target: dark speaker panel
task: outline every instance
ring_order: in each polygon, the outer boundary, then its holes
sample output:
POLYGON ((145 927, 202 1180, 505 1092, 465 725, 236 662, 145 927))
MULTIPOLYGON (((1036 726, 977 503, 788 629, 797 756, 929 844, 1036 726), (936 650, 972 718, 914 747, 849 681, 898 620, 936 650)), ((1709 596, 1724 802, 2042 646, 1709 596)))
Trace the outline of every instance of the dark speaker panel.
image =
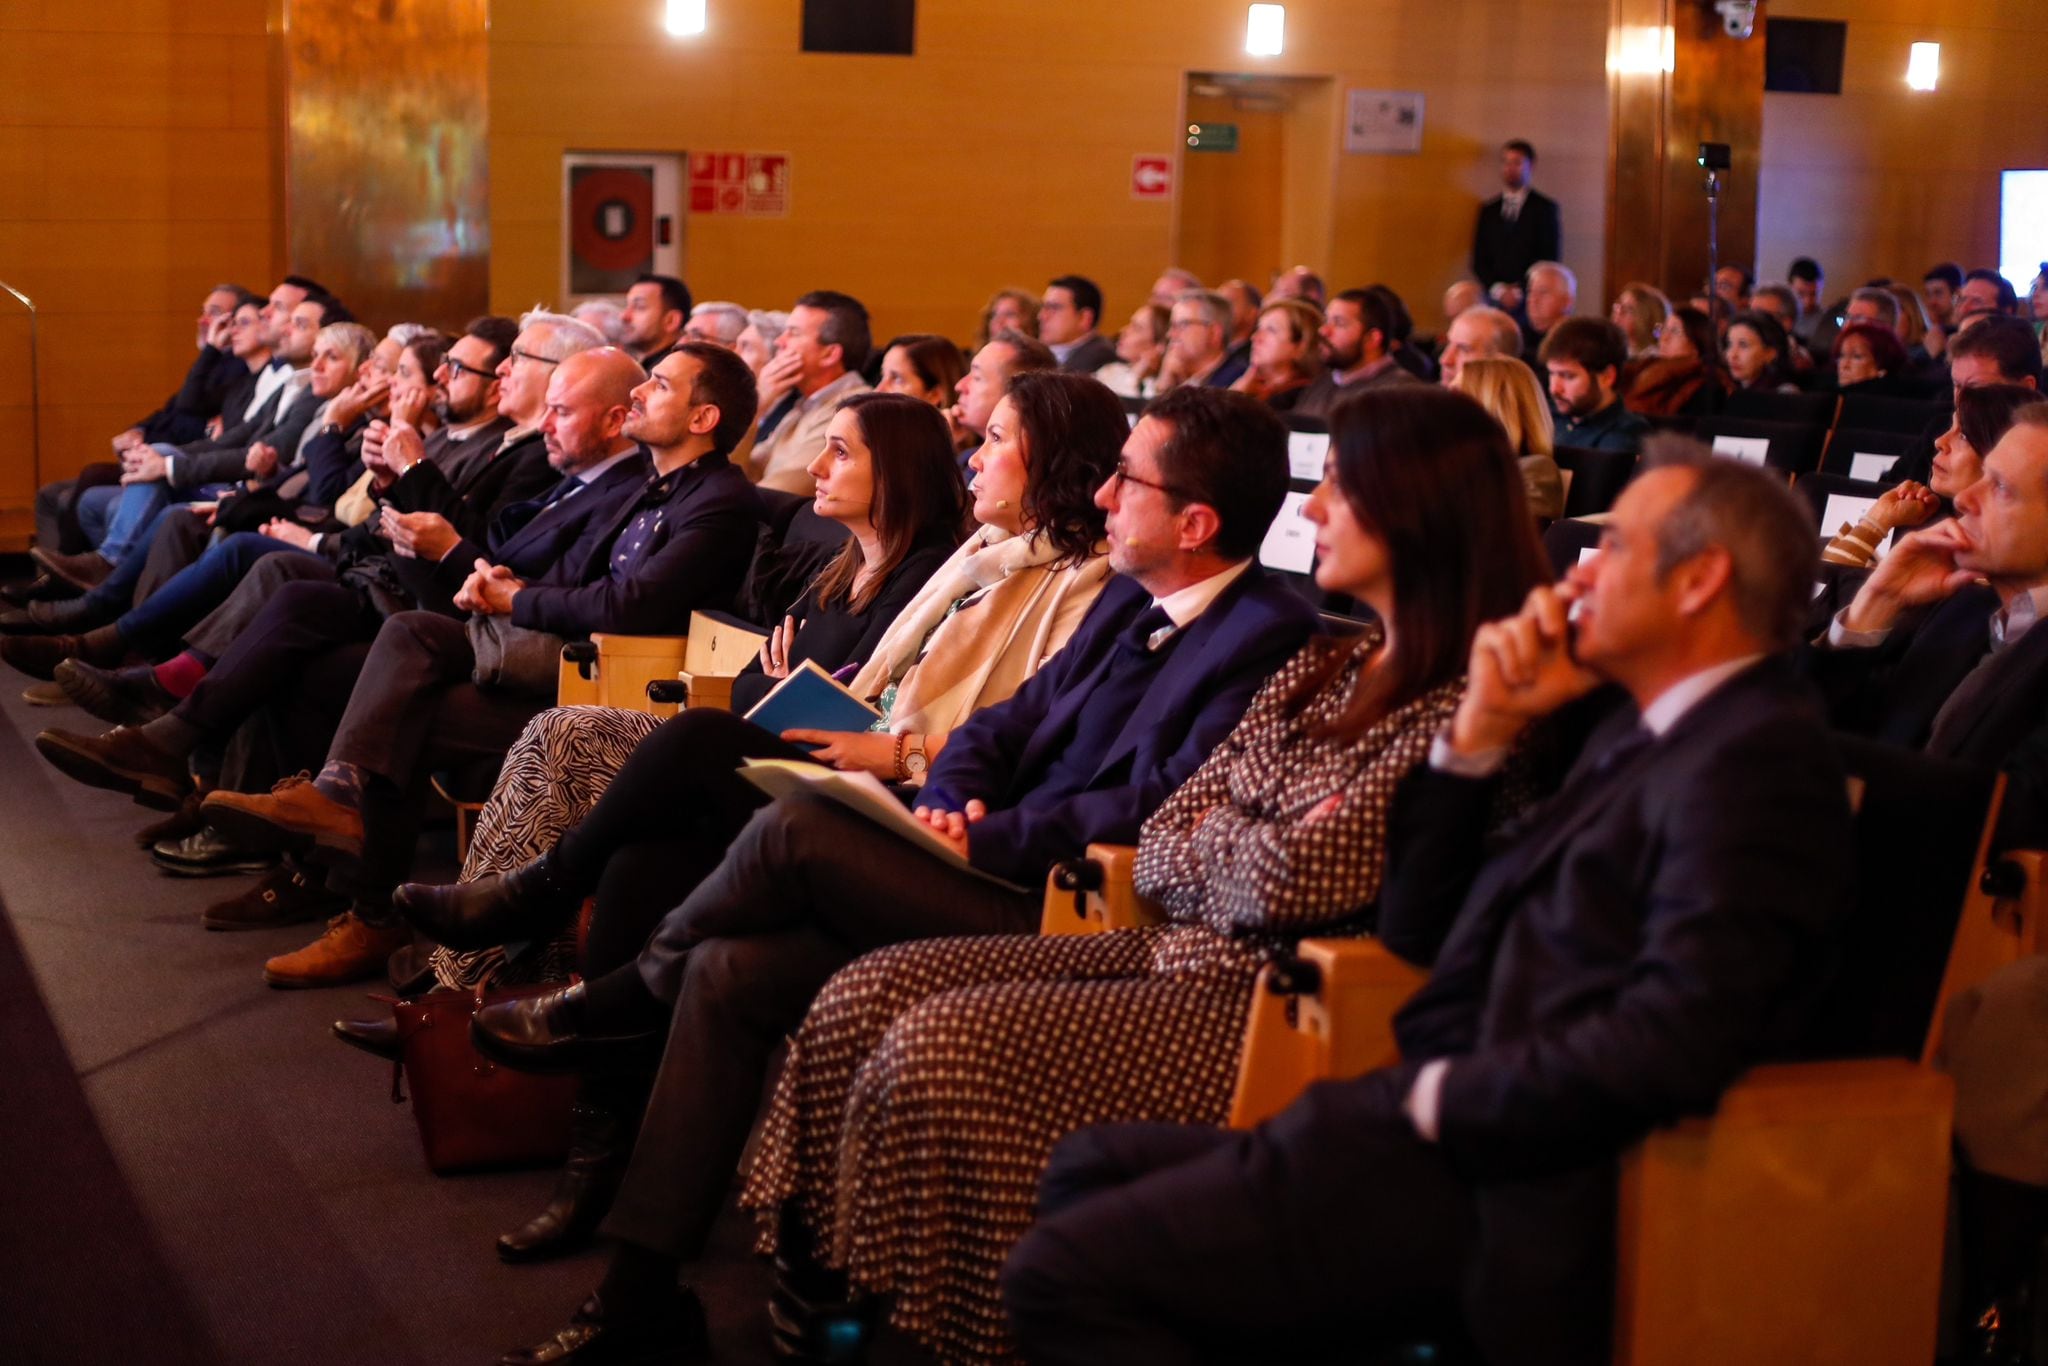
POLYGON ((1766 91, 1837 95, 1841 93, 1846 22, 1832 21, 1780 19, 1773 17, 1766 21, 1766 91))
POLYGON ((803 0, 802 49, 806 52, 914 55, 916 0, 803 0))

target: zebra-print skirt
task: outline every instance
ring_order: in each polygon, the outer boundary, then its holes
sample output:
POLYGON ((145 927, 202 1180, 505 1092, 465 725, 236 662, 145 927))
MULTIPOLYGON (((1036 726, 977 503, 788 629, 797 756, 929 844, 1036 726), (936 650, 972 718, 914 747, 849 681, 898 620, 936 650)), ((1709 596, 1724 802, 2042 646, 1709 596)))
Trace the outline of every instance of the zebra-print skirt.
MULTIPOLYGON (((462 881, 517 868, 550 849, 564 831, 583 819, 638 745, 660 724, 661 718, 641 712, 590 706, 552 708, 533 718, 507 756, 487 805, 480 815, 461 876, 462 881)), ((481 983, 517 983, 567 979, 575 966, 574 927, 554 940, 509 959, 501 947, 465 952, 436 948, 430 962, 442 987, 467 990, 481 983)))

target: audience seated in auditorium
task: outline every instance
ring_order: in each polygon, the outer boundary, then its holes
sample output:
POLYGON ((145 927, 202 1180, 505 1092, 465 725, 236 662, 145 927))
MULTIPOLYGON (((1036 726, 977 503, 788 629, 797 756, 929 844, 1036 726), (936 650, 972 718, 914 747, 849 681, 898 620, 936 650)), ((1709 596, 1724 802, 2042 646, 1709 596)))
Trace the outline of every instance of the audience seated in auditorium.
POLYGON ((751 310, 748 315, 748 323, 732 346, 757 376, 775 356, 780 338, 788 323, 790 314, 776 310, 751 310))
POLYGON ((1251 337, 1248 368, 1230 387, 1259 399, 1278 412, 1291 411, 1320 371, 1320 329, 1324 316, 1304 300, 1297 298, 1272 303, 1259 310, 1251 337))
POLYGON ((1093 281, 1078 275, 1063 275, 1050 282, 1040 300, 1037 338, 1050 349, 1062 369, 1077 373, 1093 373, 1117 357, 1114 346, 1099 333, 1103 307, 1102 291, 1093 281))
POLYGON ((1181 386, 1228 388, 1239 376, 1249 361, 1247 356, 1242 365, 1231 361, 1228 337, 1231 313, 1229 300, 1208 290, 1189 290, 1172 303, 1168 345, 1159 376, 1159 389, 1162 393, 1181 386))
POLYGON ((1735 389, 1763 392, 1797 392, 1790 379, 1789 350, 1791 344, 1783 329, 1773 317, 1753 311, 1736 313, 1728 324, 1723 349, 1727 372, 1735 389))
POLYGON ((776 356, 759 370, 758 405, 761 419, 745 463, 750 477, 763 487, 801 494, 811 492, 807 470, 840 400, 869 387, 860 372, 867 363, 871 346, 868 311, 858 300, 842 293, 823 289, 800 296, 776 345, 776 356))
POLYGON ((684 339, 711 343, 736 348, 740 337, 749 325, 750 317, 746 309, 735 303, 727 301, 706 301, 695 305, 682 335, 684 339))
POLYGON ((1923 278, 1921 296, 1931 324, 1945 332, 1952 332, 1955 321, 1955 308, 1958 293, 1964 281, 1963 270, 1954 262, 1944 262, 1929 268, 1923 278))
POLYGON ((984 306, 976 336, 977 348, 985 345, 1001 331, 1014 331, 1034 339, 1038 337, 1040 300, 1026 290, 1010 288, 997 291, 984 306))
POLYGON ((1547 374, 1549 396, 1557 419, 1556 444, 1575 448, 1614 451, 1636 451, 1650 429, 1642 417, 1627 410, 1616 392, 1622 367, 1626 364, 1627 346, 1621 330, 1610 322, 1586 318, 1571 318, 1560 323, 1545 340, 1539 358, 1547 374))
POLYGON ((1995 447, 2011 425, 2015 410, 2040 398, 2038 391, 2018 384, 1973 385, 1956 392, 1953 416, 1946 431, 1936 438, 1928 483, 1904 479, 1885 490, 1853 527, 1840 528, 1822 552, 1825 562, 1865 567, 1875 562, 1879 545, 1896 529, 1911 529, 1938 517, 1953 515, 1953 499, 1983 476, 1983 455, 1995 447))
MULTIPOLYGON (((240 285, 220 284, 206 294, 196 324, 197 352, 178 390, 162 406, 110 438, 114 457, 139 444, 178 443, 205 436, 209 425, 231 402, 244 403, 254 382, 252 371, 267 363, 267 355, 253 366, 233 351, 236 310, 245 303, 260 307, 261 301, 240 285)), ((37 545, 47 550, 75 554, 96 545, 103 533, 106 511, 117 495, 119 466, 112 462, 95 462, 75 478, 50 482, 37 490, 34 506, 37 545)), ((28 584, 0 589, 8 600, 20 605, 39 597, 70 596, 69 585, 43 572, 28 584)))
POLYGON ((1326 419, 1340 399, 1374 388, 1420 382, 1393 356, 1391 338, 1397 323, 1381 298, 1368 289, 1347 289, 1329 301, 1320 332, 1323 373, 1300 396, 1293 411, 1305 416, 1326 419))
POLYGON ((1951 317, 1958 328, 1968 319, 1981 314, 2011 316, 2017 312, 2017 295, 2014 285, 1997 271, 1989 268, 1977 268, 1966 273, 1962 284, 1958 289, 1951 317))
POLYGON ((1032 1363, 1144 1363, 1261 1355, 1280 1332, 1301 1359, 1370 1359, 1438 1323, 1498 1366, 1605 1362, 1611 1352, 1617 1157, 1654 1127, 1710 1111, 1736 1076, 1785 1045, 1827 966, 1848 906, 1850 821, 1840 760, 1783 652, 1797 644, 1816 563, 1809 516, 1778 477, 1703 453, 1646 471, 1620 496, 1599 557, 1532 595, 1520 615, 1480 630, 1459 711, 1397 795, 1382 922, 1409 892, 1464 902, 1428 981, 1394 1020, 1401 1063, 1356 1080, 1315 1085, 1281 1115, 1249 1132, 1147 1125, 1084 1129, 1058 1146, 1041 1189, 1040 1222, 1011 1257, 1003 1280, 1013 1330, 1032 1363), (1592 735, 1564 789, 1481 858, 1494 774, 1525 729, 1607 681, 1627 696, 1592 735))
POLYGON ((1118 575, 1069 644, 1010 700, 984 710, 954 732, 918 796, 920 816, 958 858, 930 854, 823 797, 786 796, 756 813, 714 872, 665 917, 635 962, 593 981, 476 1014, 473 1033, 481 1049, 512 1066, 554 1068, 655 1041, 665 1023, 668 1039, 629 1166, 604 1228, 616 1245, 603 1282, 556 1337, 507 1361, 556 1360, 569 1350, 588 1358, 704 1344, 701 1306, 675 1282, 679 1263, 700 1256, 756 1112, 772 1054, 832 972, 870 948, 943 934, 1027 932, 1035 922, 1044 869, 1095 840, 1134 841, 1143 821, 1235 727, 1255 691, 1316 629, 1313 610, 1252 558, 1287 490, 1286 430, 1274 415, 1246 396, 1192 386, 1162 398, 1131 433, 1116 470, 1098 491, 1118 575))
POLYGON ((1977 477, 1953 494, 1955 517, 1906 535, 1881 561, 1808 656, 1815 676, 1829 696, 1831 718, 1840 727, 1959 761, 1995 766, 2038 726, 2048 703, 2048 633, 2033 630, 2048 599, 2048 401, 2037 400, 2011 409, 2008 428, 1982 457, 1965 442, 1949 442, 1935 463, 1948 479, 1977 477))
POLYGON ((1909 378, 1907 352, 1898 335, 1889 327, 1868 323, 1850 323, 1837 332, 1831 357, 1836 387, 1842 393, 1908 396, 1920 393, 1920 387, 1909 378))
POLYGON ((1095 377, 1121 397, 1148 397, 1153 393, 1157 376, 1164 361, 1171 320, 1170 309, 1148 301, 1136 309, 1118 334, 1115 359, 1094 372, 1095 377))
POLYGON ((875 387, 878 392, 904 394, 935 407, 947 421, 949 435, 957 451, 965 443, 963 434, 950 418, 958 399, 958 387, 966 372, 967 360, 956 345, 937 334, 909 334, 893 338, 882 348, 875 387))
POLYGON ((1543 339, 1556 324, 1572 314, 1576 301, 1576 277, 1570 269, 1557 261, 1547 260, 1530 267, 1522 312, 1525 356, 1536 356, 1543 339))
POLYGON ((1265 300, 1258 288, 1245 280, 1233 278, 1220 283, 1215 290, 1231 304, 1231 320, 1229 332, 1230 349, 1234 353, 1248 355, 1252 331, 1265 300))
POLYGON ((1521 327, 1509 313, 1486 305, 1478 305, 1455 316, 1447 329, 1439 356, 1440 382, 1444 387, 1455 387, 1463 364, 1468 360, 1485 357, 1520 358, 1522 343, 1521 327))
POLYGON ((1750 305, 1753 310, 1773 318, 1786 334, 1788 341, 1786 353, 1788 368, 1795 381, 1804 384, 1816 369, 1816 361, 1811 351, 1797 341, 1797 327, 1801 317, 1796 296, 1787 285, 1767 283, 1755 287, 1750 293, 1750 305))
POLYGON ((1301 298, 1316 306, 1319 311, 1325 309, 1328 297, 1326 285, 1321 275, 1305 266, 1297 266, 1281 271, 1265 297, 1268 303, 1290 298, 1301 298))
POLYGON ((1624 286, 1617 295, 1610 311, 1610 321, 1622 330, 1628 342, 1629 362, 1645 362, 1657 355, 1659 331, 1670 314, 1671 302, 1661 291, 1646 283, 1633 282, 1624 286))
MULTIPOLYGON (((803 633, 796 646, 822 667, 859 669, 849 687, 877 705, 883 716, 875 733, 764 732, 731 713, 695 707, 664 723, 642 713, 579 706, 548 711, 534 721, 508 758, 482 823, 465 882, 450 888, 407 886, 396 904, 424 932, 448 945, 432 959, 440 981, 459 990, 481 980, 564 977, 571 958, 589 981, 631 962, 661 916, 691 892, 766 798, 733 774, 737 754, 798 757, 793 741, 819 746, 812 759, 914 784, 945 748, 949 734, 977 710, 1007 698, 1065 644, 1108 578, 1101 511, 1089 499, 1111 470, 1128 431, 1118 404, 1086 377, 1029 373, 997 407, 987 480, 974 493, 978 530, 933 573, 919 576, 908 604, 894 585, 864 611, 864 632, 803 633), (559 933, 586 892, 597 900, 581 952, 559 933), (554 934, 556 950, 506 961, 503 940, 546 942, 554 934)), ((517 1256, 551 1255, 572 1248, 594 1229, 623 1167, 643 1087, 604 1072, 586 1077, 578 1147, 546 1216, 507 1238, 517 1256)), ((908 451, 895 452, 893 481, 931 480, 908 451)), ((735 686, 735 710, 765 690, 766 677, 735 686)), ((338 1027, 352 1041, 391 1027, 387 1023, 338 1027)), ((907 559, 897 575, 917 572, 907 559)))
POLYGON ((1804 256, 1793 259, 1788 269, 1785 283, 1793 293, 1799 309, 1796 333, 1799 340, 1811 346, 1815 343, 1817 332, 1828 316, 1822 295, 1825 282, 1824 272, 1818 261, 1804 256))
POLYGON ((1713 295, 1722 301, 1732 313, 1745 311, 1751 308, 1751 301, 1755 278, 1748 269, 1734 264, 1725 264, 1718 267, 1713 278, 1713 295))
POLYGON ((948 1362, 1008 1357, 996 1281, 1005 1254, 1030 1225, 1036 1179, 1056 1140, 1083 1124, 1138 1119, 1220 1123, 1227 1113, 1252 985, 1263 962, 1304 934, 1377 932, 1393 949, 1440 940, 1446 929, 1375 921, 1391 793, 1456 710, 1472 634, 1483 621, 1515 610, 1546 568, 1499 428, 1466 399, 1417 386, 1365 395, 1336 409, 1324 474, 1305 511, 1318 530, 1317 585, 1369 604, 1377 623, 1359 636, 1310 642, 1261 691, 1236 729, 1142 826, 1135 886, 1166 910, 1165 927, 1077 937, 1004 936, 938 940, 879 950, 839 972, 820 994, 792 1042, 744 1196, 775 1241, 784 1303, 845 1303, 848 1289, 889 1298, 891 1319, 948 1362))
POLYGON ((956 384, 956 400, 947 414, 956 437, 959 464, 964 477, 971 477, 973 454, 986 438, 987 426, 996 407, 1015 375, 1058 368, 1051 350, 1043 342, 1015 331, 999 332, 979 349, 956 384))
POLYGON ((1446 329, 1460 316, 1470 309, 1488 305, 1487 295, 1475 280, 1461 279, 1447 287, 1441 300, 1442 318, 1446 329))
POLYGON ((693 300, 687 285, 675 277, 645 272, 628 288, 621 313, 619 345, 646 368, 657 366, 682 338, 693 311, 693 300))
POLYGON ((1207 287, 1193 272, 1179 267, 1172 267, 1162 272, 1154 281, 1149 296, 1149 301, 1171 310, 1176 301, 1186 292, 1203 290, 1207 287))
MULTIPOLYGON (((2043 370, 2041 352, 2034 342, 2032 330, 2020 319, 1979 312, 1962 321, 1946 350, 1952 394, 1959 395, 1964 389, 1992 384, 2011 384, 2038 391, 2043 370)), ((1931 419, 1917 441, 1887 472, 1886 483, 1908 480, 1931 483, 1936 438, 1952 424, 1946 416, 1931 419)))
POLYGON ((1679 305, 1660 329, 1658 357, 1640 366, 1622 400, 1629 410, 1649 417, 1697 416, 1717 410, 1729 385, 1720 364, 1714 324, 1706 313, 1689 305, 1679 305))
POLYGON ((1525 363, 1508 357, 1481 357, 1465 360, 1454 388, 1474 399, 1505 431, 1510 451, 1516 456, 1524 485, 1526 506, 1533 517, 1545 523, 1562 515, 1565 494, 1562 474, 1555 461, 1554 416, 1540 383, 1525 363))

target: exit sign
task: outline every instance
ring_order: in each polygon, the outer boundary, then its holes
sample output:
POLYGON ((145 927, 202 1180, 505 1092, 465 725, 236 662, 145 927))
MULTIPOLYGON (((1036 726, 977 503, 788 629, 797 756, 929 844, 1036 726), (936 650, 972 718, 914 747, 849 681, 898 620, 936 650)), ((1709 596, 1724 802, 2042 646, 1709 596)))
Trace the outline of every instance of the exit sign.
POLYGON ((1233 123, 1200 123, 1190 122, 1187 126, 1186 144, 1190 150, 1206 152, 1237 152, 1239 126, 1233 123))

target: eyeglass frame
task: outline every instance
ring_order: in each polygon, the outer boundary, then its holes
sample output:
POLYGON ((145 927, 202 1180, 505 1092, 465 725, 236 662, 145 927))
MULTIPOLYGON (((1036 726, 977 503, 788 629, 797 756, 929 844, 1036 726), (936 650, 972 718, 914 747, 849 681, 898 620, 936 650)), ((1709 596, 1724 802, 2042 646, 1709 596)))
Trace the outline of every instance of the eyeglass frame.
POLYGON ((511 358, 539 363, 550 367, 559 366, 561 360, 557 358, 546 358, 522 350, 514 346, 508 353, 511 358))
POLYGON ((1129 472, 1127 459, 1119 456, 1113 468, 1112 477, 1117 481, 1119 492, 1124 484, 1131 483, 1156 490, 1180 502, 1197 501, 1192 494, 1180 488, 1163 482, 1147 479, 1129 472))
MULTIPOLYGON (((444 352, 441 362, 457 375, 469 374, 487 382, 498 377, 495 369, 487 370, 469 365, 444 352)), ((533 359, 542 359, 535 357, 529 357, 533 359)))

